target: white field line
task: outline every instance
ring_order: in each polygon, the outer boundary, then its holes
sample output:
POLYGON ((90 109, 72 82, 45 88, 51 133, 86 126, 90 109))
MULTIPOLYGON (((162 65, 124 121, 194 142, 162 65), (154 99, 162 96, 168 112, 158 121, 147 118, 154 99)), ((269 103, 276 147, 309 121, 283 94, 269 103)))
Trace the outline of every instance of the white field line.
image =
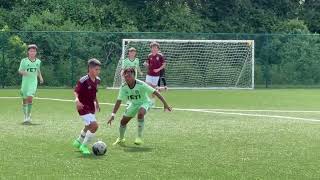
POLYGON ((202 108, 198 109, 197 107, 197 110, 208 111, 216 111, 233 112, 278 112, 282 113, 280 112, 287 113, 320 113, 320 111, 312 110, 271 110, 273 109, 267 110, 251 109, 200 109, 202 108))
POLYGON ((217 114, 234 115, 242 116, 259 117, 264 117, 273 118, 286 119, 299 120, 303 121, 320 122, 320 119, 304 118, 288 116, 271 115, 255 114, 251 114, 235 112, 226 112, 216 111, 212 111, 197 109, 184 109, 174 108, 174 110, 184 111, 199 112, 210 113, 217 114))
MULTIPOLYGON (((195 109, 177 108, 173 108, 173 110, 178 111, 200 112, 207 113, 217 114, 234 115, 242 116, 257 117, 264 117, 273 118, 286 119, 297 120, 313 122, 320 122, 320 119, 304 118, 295 117, 289 116, 267 115, 259 114, 254 114, 240 113, 236 111, 245 111, 247 110, 242 110, 222 109, 195 109)), ((35 97, 35 99, 43 100, 47 100, 65 102, 74 102, 74 100, 63 99, 51 98, 45 98, 35 97)), ((263 112, 261 111, 268 112, 320 112, 320 111, 286 111, 268 110, 250 110, 248 111, 263 112)), ((0 99, 17 99, 22 97, 0 97, 0 99)), ((99 104, 108 105, 114 105, 114 103, 101 103, 99 104)), ((161 109, 163 107, 156 107, 157 109, 161 109)), ((125 106, 123 103, 122 106, 125 106)))

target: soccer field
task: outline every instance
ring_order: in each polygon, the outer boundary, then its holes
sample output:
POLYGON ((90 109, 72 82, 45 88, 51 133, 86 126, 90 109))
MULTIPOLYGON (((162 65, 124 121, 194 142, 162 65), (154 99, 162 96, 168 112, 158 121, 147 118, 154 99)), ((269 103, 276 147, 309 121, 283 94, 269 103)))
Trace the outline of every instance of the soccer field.
MULTIPOLYGON (((144 135, 145 145, 137 146, 133 144, 137 129, 136 118, 131 121, 128 125, 126 136, 126 146, 112 146, 118 135, 119 119, 124 107, 119 112, 114 123, 111 127, 107 126, 106 121, 110 114, 113 106, 109 104, 102 105, 102 110, 97 116, 100 126, 97 133, 96 140, 101 140, 107 143, 108 151, 106 155, 101 157, 90 156, 85 157, 72 147, 72 142, 78 135, 83 125, 75 109, 74 103, 66 100, 73 100, 72 89, 40 89, 34 102, 32 113, 33 125, 22 125, 23 117, 21 107, 21 100, 17 89, 0 90, 0 154, 0 179, 109 179, 305 179, 320 179, 320 158, 319 154, 320 144, 320 90, 314 89, 240 90, 171 90, 163 94, 169 103, 175 109, 169 113, 159 109, 153 109, 147 114, 144 135)), ((98 95, 100 102, 109 103, 115 103, 117 91, 101 89, 98 95)), ((161 106, 158 100, 157 107, 161 106)))

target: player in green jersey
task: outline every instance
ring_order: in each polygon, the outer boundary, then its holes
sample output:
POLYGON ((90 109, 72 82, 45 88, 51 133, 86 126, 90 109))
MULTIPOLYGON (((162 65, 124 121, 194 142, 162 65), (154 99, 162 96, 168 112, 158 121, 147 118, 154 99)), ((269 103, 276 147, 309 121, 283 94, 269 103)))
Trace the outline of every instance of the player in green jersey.
POLYGON ((139 60, 140 59, 136 58, 136 49, 132 47, 128 49, 128 57, 124 59, 123 58, 122 64, 122 68, 121 66, 122 71, 121 71, 122 73, 120 74, 123 74, 123 70, 127 68, 134 68, 135 72, 135 77, 137 80, 137 73, 139 72, 140 75, 144 75, 143 74, 140 68, 139 64, 139 60))
POLYGON ((36 92, 37 88, 38 80, 37 78, 39 77, 40 83, 43 83, 43 79, 41 74, 40 67, 41 62, 37 57, 36 59, 37 51, 37 46, 34 44, 30 44, 32 45, 28 45, 27 51, 28 53, 28 57, 21 60, 20 66, 18 71, 21 76, 22 74, 22 81, 20 93, 23 100, 24 123, 30 123, 31 121, 31 113, 33 98, 36 92))
POLYGON ((162 102, 164 106, 164 110, 171 111, 172 109, 167 103, 163 97, 153 88, 144 82, 139 80, 135 79, 135 71, 132 67, 124 70, 123 74, 125 79, 125 83, 120 87, 119 94, 117 100, 110 118, 108 122, 110 126, 115 117, 115 115, 118 110, 120 106, 122 101, 129 100, 131 101, 130 105, 127 108, 121 120, 119 129, 120 135, 117 139, 114 145, 121 144, 125 142, 124 135, 126 130, 126 126, 129 121, 137 114, 138 124, 138 135, 134 142, 137 146, 143 144, 142 137, 144 126, 144 117, 152 104, 149 98, 150 94, 153 94, 159 98, 162 102))

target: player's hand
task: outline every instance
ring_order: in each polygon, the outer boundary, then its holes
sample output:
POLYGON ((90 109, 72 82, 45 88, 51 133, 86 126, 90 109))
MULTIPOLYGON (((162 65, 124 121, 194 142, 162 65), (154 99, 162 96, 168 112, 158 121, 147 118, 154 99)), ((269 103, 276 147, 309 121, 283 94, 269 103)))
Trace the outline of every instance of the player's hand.
POLYGON ((21 76, 27 76, 28 74, 28 72, 26 71, 21 71, 19 72, 23 75, 21 76))
POLYGON ((100 110, 100 106, 99 103, 97 103, 95 104, 96 112, 100 112, 101 108, 100 110))
POLYGON ((114 116, 111 116, 107 123, 107 124, 111 126, 112 121, 114 120, 114 116))
POLYGON ((157 69, 152 70, 156 73, 157 73, 161 70, 157 69))
POLYGON ((143 65, 147 67, 149 64, 146 62, 144 62, 143 65))
POLYGON ((44 82, 43 78, 41 76, 40 80, 40 84, 43 84, 44 82))
POLYGON ((166 103, 164 106, 164 111, 168 111, 171 112, 172 111, 172 107, 168 106, 166 103))
POLYGON ((78 110, 79 110, 83 109, 84 105, 78 100, 80 99, 76 99, 76 105, 78 110))

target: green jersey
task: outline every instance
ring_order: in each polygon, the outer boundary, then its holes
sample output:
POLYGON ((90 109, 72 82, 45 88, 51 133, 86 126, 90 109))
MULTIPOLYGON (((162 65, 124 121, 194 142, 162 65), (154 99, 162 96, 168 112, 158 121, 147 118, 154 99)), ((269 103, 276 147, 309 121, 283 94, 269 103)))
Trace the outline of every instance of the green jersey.
POLYGON ((136 58, 133 60, 128 59, 130 58, 125 58, 122 62, 122 69, 130 68, 134 68, 137 75, 137 70, 139 67, 139 60, 140 59, 136 58))
POLYGON ((22 90, 27 89, 36 89, 38 81, 37 80, 38 71, 40 71, 40 67, 41 61, 38 59, 37 59, 34 61, 29 60, 28 58, 23 58, 25 59, 22 59, 20 64, 19 71, 26 71, 27 73, 27 75, 22 76, 22 83, 21 88, 22 90))
POLYGON ((123 101, 128 100, 133 104, 137 105, 145 103, 150 101, 149 96, 151 94, 155 92, 155 89, 150 86, 144 82, 137 79, 136 78, 135 85, 132 89, 125 83, 120 87, 119 94, 117 99, 123 101))

